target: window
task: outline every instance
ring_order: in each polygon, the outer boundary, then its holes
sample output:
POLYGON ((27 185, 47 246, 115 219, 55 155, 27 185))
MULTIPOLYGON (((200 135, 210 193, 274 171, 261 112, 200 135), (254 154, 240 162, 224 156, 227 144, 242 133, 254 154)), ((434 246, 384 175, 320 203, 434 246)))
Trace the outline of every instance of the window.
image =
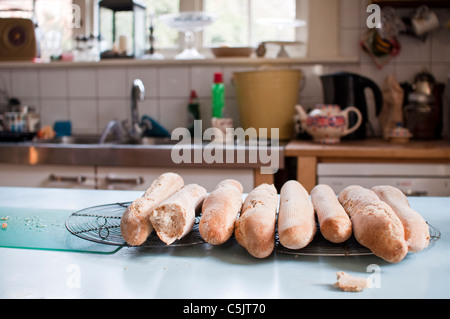
POLYGON ((157 49, 177 49, 181 46, 180 35, 176 30, 159 21, 158 17, 164 14, 185 11, 195 11, 202 10, 213 13, 218 14, 218 20, 203 31, 203 38, 197 37, 197 47, 211 47, 223 45, 238 46, 256 46, 260 41, 275 40, 295 41, 298 37, 296 27, 283 27, 281 23, 277 26, 276 21, 267 19, 275 19, 292 20, 296 19, 296 5, 300 0, 179 0, 140 0, 146 6, 147 14, 147 27, 149 27, 151 18, 154 25, 154 35, 156 39, 155 45, 157 49))
MULTIPOLYGON (((196 47, 200 49, 223 45, 238 46, 256 46, 259 42, 283 40, 305 42, 307 45, 285 47, 291 56, 306 56, 307 50, 310 57, 338 56, 339 2, 334 0, 311 1, 307 0, 154 0, 138 0, 147 7, 146 47, 149 47, 148 41, 150 18, 151 16, 155 27, 154 36, 156 37, 155 48, 162 51, 169 58, 183 47, 183 37, 174 29, 161 22, 158 18, 161 14, 189 11, 199 11, 203 10, 218 14, 220 18, 213 24, 205 28, 196 38, 196 47), (307 22, 306 26, 300 27, 286 26, 278 19, 289 20, 299 19, 307 22), (291 47, 295 53, 291 55, 291 47)), ((36 0, 36 10, 39 23, 49 40, 41 41, 42 45, 60 43, 59 50, 69 50, 73 48, 73 38, 78 35, 98 34, 98 0, 36 0), (73 28, 73 21, 72 1, 75 6, 81 7, 81 27, 73 28)), ((0 11, 13 7, 32 8, 33 0, 0 0, 0 11)), ((5 12, 0 12, 3 17, 5 12)))
POLYGON ((178 45, 178 33, 175 29, 171 28, 163 23, 157 19, 158 16, 169 13, 173 13, 180 12, 180 0, 140 0, 146 6, 147 14, 147 31, 150 26, 151 18, 155 28, 156 46, 158 48, 176 48, 178 45))
POLYGON ((293 22, 296 18, 296 0, 223 0, 219 1, 215 0, 204 0, 204 9, 205 11, 219 14, 219 19, 205 30, 204 46, 211 47, 222 45, 241 46, 254 46, 263 41, 295 41, 296 38, 295 27, 289 26, 289 22, 293 22))

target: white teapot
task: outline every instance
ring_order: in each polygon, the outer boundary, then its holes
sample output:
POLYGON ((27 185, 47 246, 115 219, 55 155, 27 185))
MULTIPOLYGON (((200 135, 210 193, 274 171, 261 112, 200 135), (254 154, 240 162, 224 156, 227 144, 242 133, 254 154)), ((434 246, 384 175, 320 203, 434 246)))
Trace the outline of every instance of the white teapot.
POLYGON ((340 138, 353 132, 358 129, 362 122, 362 114, 356 107, 350 106, 343 110, 338 105, 330 104, 317 104, 312 111, 308 115, 301 105, 296 105, 295 108, 298 114, 298 118, 300 119, 302 128, 313 137, 314 142, 325 144, 335 144, 340 142, 340 138), (349 125, 348 116, 349 112, 354 112, 357 116, 357 121, 351 128, 349 125))

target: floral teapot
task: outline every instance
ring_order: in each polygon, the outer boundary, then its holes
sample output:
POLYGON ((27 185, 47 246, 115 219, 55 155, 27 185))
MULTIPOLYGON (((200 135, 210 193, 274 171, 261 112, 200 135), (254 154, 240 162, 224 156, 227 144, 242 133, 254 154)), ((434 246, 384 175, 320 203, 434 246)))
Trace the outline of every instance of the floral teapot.
POLYGON ((308 115, 301 105, 296 105, 295 108, 298 114, 297 116, 300 120, 302 128, 313 137, 314 142, 326 144, 335 144, 340 142, 340 138, 353 132, 358 129, 362 122, 362 114, 356 107, 350 106, 343 110, 338 105, 330 104, 317 104, 312 111, 308 115), (357 116, 357 122, 352 127, 348 127, 349 125, 348 116, 349 112, 354 112, 357 116))

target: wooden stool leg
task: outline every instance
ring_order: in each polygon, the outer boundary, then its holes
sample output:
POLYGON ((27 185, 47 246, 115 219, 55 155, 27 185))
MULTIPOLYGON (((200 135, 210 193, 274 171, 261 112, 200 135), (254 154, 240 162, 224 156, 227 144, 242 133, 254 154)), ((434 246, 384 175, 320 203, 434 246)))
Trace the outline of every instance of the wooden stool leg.
POLYGON ((258 169, 254 169, 254 186, 256 187, 264 183, 270 184, 274 184, 274 175, 272 174, 261 174, 260 169, 260 168, 256 168, 258 169))
POLYGON ((313 189, 316 184, 317 168, 317 157, 297 157, 297 179, 305 188, 309 193, 313 189))

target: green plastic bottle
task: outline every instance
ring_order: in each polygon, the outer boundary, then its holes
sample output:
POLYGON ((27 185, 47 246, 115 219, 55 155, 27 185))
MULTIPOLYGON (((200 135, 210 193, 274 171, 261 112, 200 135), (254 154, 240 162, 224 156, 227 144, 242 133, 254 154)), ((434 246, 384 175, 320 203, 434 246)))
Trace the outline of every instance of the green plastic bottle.
POLYGON ((222 118, 225 104, 225 87, 223 81, 222 73, 221 72, 218 72, 214 73, 214 82, 212 86, 212 114, 213 118, 222 118))

